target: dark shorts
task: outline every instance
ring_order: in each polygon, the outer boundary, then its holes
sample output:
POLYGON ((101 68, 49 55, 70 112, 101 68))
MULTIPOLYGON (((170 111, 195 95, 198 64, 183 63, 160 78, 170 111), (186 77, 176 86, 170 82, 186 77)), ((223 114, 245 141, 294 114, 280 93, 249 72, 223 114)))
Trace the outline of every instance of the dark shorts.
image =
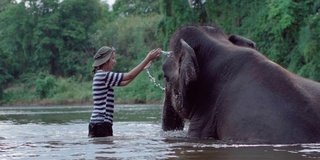
POLYGON ((89 123, 89 132, 88 136, 91 137, 100 137, 113 136, 112 124, 111 124, 107 122, 104 122, 100 123, 89 123))

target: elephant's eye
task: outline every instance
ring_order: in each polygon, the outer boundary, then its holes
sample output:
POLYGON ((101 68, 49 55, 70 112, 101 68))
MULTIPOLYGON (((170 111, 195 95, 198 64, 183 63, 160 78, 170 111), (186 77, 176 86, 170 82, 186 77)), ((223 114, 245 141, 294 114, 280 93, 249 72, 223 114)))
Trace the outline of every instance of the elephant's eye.
POLYGON ((168 77, 165 75, 164 74, 164 78, 167 82, 168 81, 168 77))

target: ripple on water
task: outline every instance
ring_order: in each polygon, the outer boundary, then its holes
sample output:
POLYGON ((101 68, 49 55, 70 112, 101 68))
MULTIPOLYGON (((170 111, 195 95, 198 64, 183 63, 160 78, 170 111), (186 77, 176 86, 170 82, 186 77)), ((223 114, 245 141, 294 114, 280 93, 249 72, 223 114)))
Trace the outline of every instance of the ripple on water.
POLYGON ((64 111, 65 107, 59 107, 55 111, 54 107, 48 108, 30 108, 40 112, 21 116, 20 110, 30 111, 27 109, 22 109, 18 108, 17 114, 13 114, 15 110, 10 110, 10 114, 0 115, 3 120, 0 124, 1 135, 0 140, 0 159, 105 159, 169 159, 173 158, 186 159, 214 159, 218 160, 231 159, 243 159, 247 160, 266 159, 288 159, 292 160, 315 159, 320 159, 320 144, 269 145, 226 144, 212 139, 193 139, 187 137, 187 128, 182 131, 173 131, 165 132, 161 130, 160 111, 160 106, 151 106, 127 105, 118 107, 113 129, 114 133, 114 137, 92 138, 87 138, 88 121, 90 114, 78 114, 81 112, 87 112, 85 107, 80 107, 80 112, 68 109, 64 111))

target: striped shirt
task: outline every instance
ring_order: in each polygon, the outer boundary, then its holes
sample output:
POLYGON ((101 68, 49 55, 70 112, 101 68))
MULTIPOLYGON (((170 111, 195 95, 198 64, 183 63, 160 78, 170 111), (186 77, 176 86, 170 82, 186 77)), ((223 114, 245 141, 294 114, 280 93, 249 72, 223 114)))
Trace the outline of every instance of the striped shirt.
POLYGON ((90 121, 92 123, 108 122, 111 124, 113 123, 114 103, 114 92, 113 87, 115 86, 119 86, 124 74, 122 73, 106 72, 102 70, 98 70, 95 74, 93 80, 92 92, 93 94, 93 105, 94 105, 90 121))

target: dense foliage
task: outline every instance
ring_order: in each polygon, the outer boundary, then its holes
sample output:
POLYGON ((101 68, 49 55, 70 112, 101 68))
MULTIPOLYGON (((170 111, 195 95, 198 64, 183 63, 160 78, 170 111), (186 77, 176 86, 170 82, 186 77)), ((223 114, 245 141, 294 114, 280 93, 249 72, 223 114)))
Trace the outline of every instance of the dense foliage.
MULTIPOLYGON (((72 79, 74 84, 90 83, 92 75, 90 74, 93 54, 101 45, 107 45, 115 47, 117 52, 117 64, 114 71, 124 72, 128 71, 140 62, 150 49, 159 47, 167 50, 169 40, 173 32, 180 27, 187 24, 214 24, 221 27, 228 34, 238 34, 249 38, 256 42, 260 51, 274 61, 293 72, 310 79, 320 81, 320 53, 320 0, 306 0, 302 1, 286 0, 281 1, 275 0, 250 0, 246 1, 238 0, 153 0, 116 0, 112 8, 104 1, 96 0, 23 0, 18 2, 14 0, 1 0, 0 5, 0 103, 14 102, 10 86, 23 83, 23 90, 30 94, 34 94, 36 100, 59 96, 59 79, 63 78, 72 79)), ((127 87, 119 89, 119 99, 134 102, 143 102, 162 99, 162 91, 149 82, 147 76, 144 72, 139 78, 127 87)), ((161 68, 162 58, 153 65, 150 70, 157 81, 163 82, 161 68)), ((88 87, 88 95, 92 93, 88 87)), ((90 96, 78 96, 89 98, 90 96)))

